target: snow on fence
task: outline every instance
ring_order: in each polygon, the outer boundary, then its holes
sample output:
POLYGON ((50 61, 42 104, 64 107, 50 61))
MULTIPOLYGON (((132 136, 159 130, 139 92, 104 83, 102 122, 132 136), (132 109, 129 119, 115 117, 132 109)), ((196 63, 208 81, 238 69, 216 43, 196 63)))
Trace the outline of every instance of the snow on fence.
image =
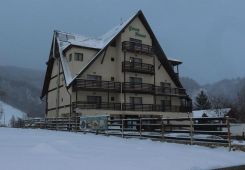
POLYGON ((195 144, 215 144, 220 145, 227 146, 231 147, 230 119, 228 117, 210 118, 191 118, 187 117, 183 118, 136 118, 116 119, 112 119, 108 116, 84 116, 86 117, 70 118, 49 118, 37 120, 26 120, 25 127, 30 128, 42 128, 54 130, 73 131, 85 132, 98 133, 102 134, 119 136, 128 138, 132 137, 143 138, 148 138, 157 140, 186 143, 195 144), (103 127, 101 124, 102 121, 103 127))

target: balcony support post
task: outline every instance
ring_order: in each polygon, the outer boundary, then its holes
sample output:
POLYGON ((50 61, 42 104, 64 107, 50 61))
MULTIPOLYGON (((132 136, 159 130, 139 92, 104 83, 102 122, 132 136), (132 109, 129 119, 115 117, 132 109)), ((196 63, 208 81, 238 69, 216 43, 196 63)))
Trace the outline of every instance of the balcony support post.
MULTIPOLYGON (((154 88, 153 86, 154 94, 154 105, 156 105, 156 91, 155 86, 156 88, 156 82, 155 71, 154 69, 154 88)), ((155 57, 153 54, 153 64, 155 70, 155 58, 155 57)))
MULTIPOLYGON (((123 86, 124 86, 126 79, 126 72, 124 70, 124 82, 122 86, 123 86)), ((124 91, 124 103, 126 103, 126 96, 125 89, 123 89, 124 91)), ((124 62, 125 64, 126 56, 126 51, 124 51, 124 62)), ((125 87, 121 87, 123 88, 125 87)))

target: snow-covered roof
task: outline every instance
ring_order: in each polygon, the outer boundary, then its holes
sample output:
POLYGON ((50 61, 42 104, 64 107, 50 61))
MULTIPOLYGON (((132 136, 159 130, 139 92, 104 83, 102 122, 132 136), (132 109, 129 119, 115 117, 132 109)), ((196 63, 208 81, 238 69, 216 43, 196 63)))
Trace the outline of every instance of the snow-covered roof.
POLYGON ((167 60, 173 64, 171 65, 175 65, 173 66, 177 65, 182 64, 182 61, 181 61, 177 59, 170 58, 167 60))
POLYGON ((56 33, 55 37, 57 40, 59 48, 59 51, 63 68, 64 73, 65 77, 66 86, 69 86, 70 84, 84 69, 90 65, 90 64, 103 50, 120 32, 135 16, 138 12, 137 13, 133 15, 128 19, 124 22, 118 25, 106 33, 99 37, 95 38, 85 36, 76 34, 68 33, 60 31, 55 31, 56 33), (63 55, 63 51, 70 45, 74 45, 83 47, 87 47, 91 48, 100 49, 95 55, 96 56, 91 57, 90 61, 87 65, 83 67, 79 73, 78 75, 72 76, 68 63, 67 58, 63 55))
POLYGON ((196 118, 200 118, 202 117, 204 113, 209 117, 223 117, 228 113, 230 112, 231 108, 221 108, 223 109, 218 109, 202 110, 198 110, 191 112, 193 113, 193 117, 196 118))
POLYGON ((113 28, 101 36, 97 37, 91 37, 77 34, 69 33, 61 31, 56 31, 57 35, 57 38, 60 42, 60 48, 61 46, 63 50, 70 45, 74 45, 84 47, 86 47, 98 49, 102 49, 119 33, 135 15, 134 13, 134 15, 129 18, 129 19, 113 28))

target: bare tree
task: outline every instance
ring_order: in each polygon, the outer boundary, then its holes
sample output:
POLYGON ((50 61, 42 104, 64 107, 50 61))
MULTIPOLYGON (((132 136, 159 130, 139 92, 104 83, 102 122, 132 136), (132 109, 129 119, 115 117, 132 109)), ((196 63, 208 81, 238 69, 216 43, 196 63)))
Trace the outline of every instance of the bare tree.
POLYGON ((239 117, 240 121, 245 122, 245 83, 240 90, 238 96, 238 104, 237 109, 238 107, 239 117))
POLYGON ((218 116, 222 116, 220 115, 222 110, 222 109, 227 108, 233 108, 233 104, 230 102, 225 98, 221 96, 211 96, 210 99, 211 104, 212 108, 213 109, 214 109, 217 115, 218 116))
POLYGON ((14 116, 12 116, 10 120, 10 125, 11 127, 15 127, 16 120, 14 116))

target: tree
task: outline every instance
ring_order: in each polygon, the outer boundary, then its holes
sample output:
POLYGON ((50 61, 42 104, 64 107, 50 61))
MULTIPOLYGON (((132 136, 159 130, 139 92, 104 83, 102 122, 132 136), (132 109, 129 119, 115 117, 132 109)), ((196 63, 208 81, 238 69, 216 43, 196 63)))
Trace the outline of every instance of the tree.
POLYGON ((232 103, 227 99, 221 96, 211 96, 210 99, 212 109, 215 110, 215 111, 218 117, 219 115, 219 117, 222 115, 220 115, 222 111, 222 109, 226 108, 230 108, 233 109, 234 107, 232 103))
POLYGON ((3 107, 1 103, 0 104, 0 122, 2 118, 2 117, 4 113, 3 107))
POLYGON ((194 105, 196 110, 204 110, 211 109, 211 104, 207 96, 204 92, 205 91, 202 91, 196 96, 194 105))
POLYGON ((4 110, 2 104, 0 102, 0 126, 4 126, 5 122, 5 121, 6 120, 2 121, 2 117, 4 116, 4 110))
POLYGON ((245 122, 245 83, 239 91, 238 98, 238 105, 237 107, 239 120, 243 122, 245 122))
POLYGON ((15 127, 15 125, 16 121, 14 116, 12 116, 10 120, 10 127, 15 127))

